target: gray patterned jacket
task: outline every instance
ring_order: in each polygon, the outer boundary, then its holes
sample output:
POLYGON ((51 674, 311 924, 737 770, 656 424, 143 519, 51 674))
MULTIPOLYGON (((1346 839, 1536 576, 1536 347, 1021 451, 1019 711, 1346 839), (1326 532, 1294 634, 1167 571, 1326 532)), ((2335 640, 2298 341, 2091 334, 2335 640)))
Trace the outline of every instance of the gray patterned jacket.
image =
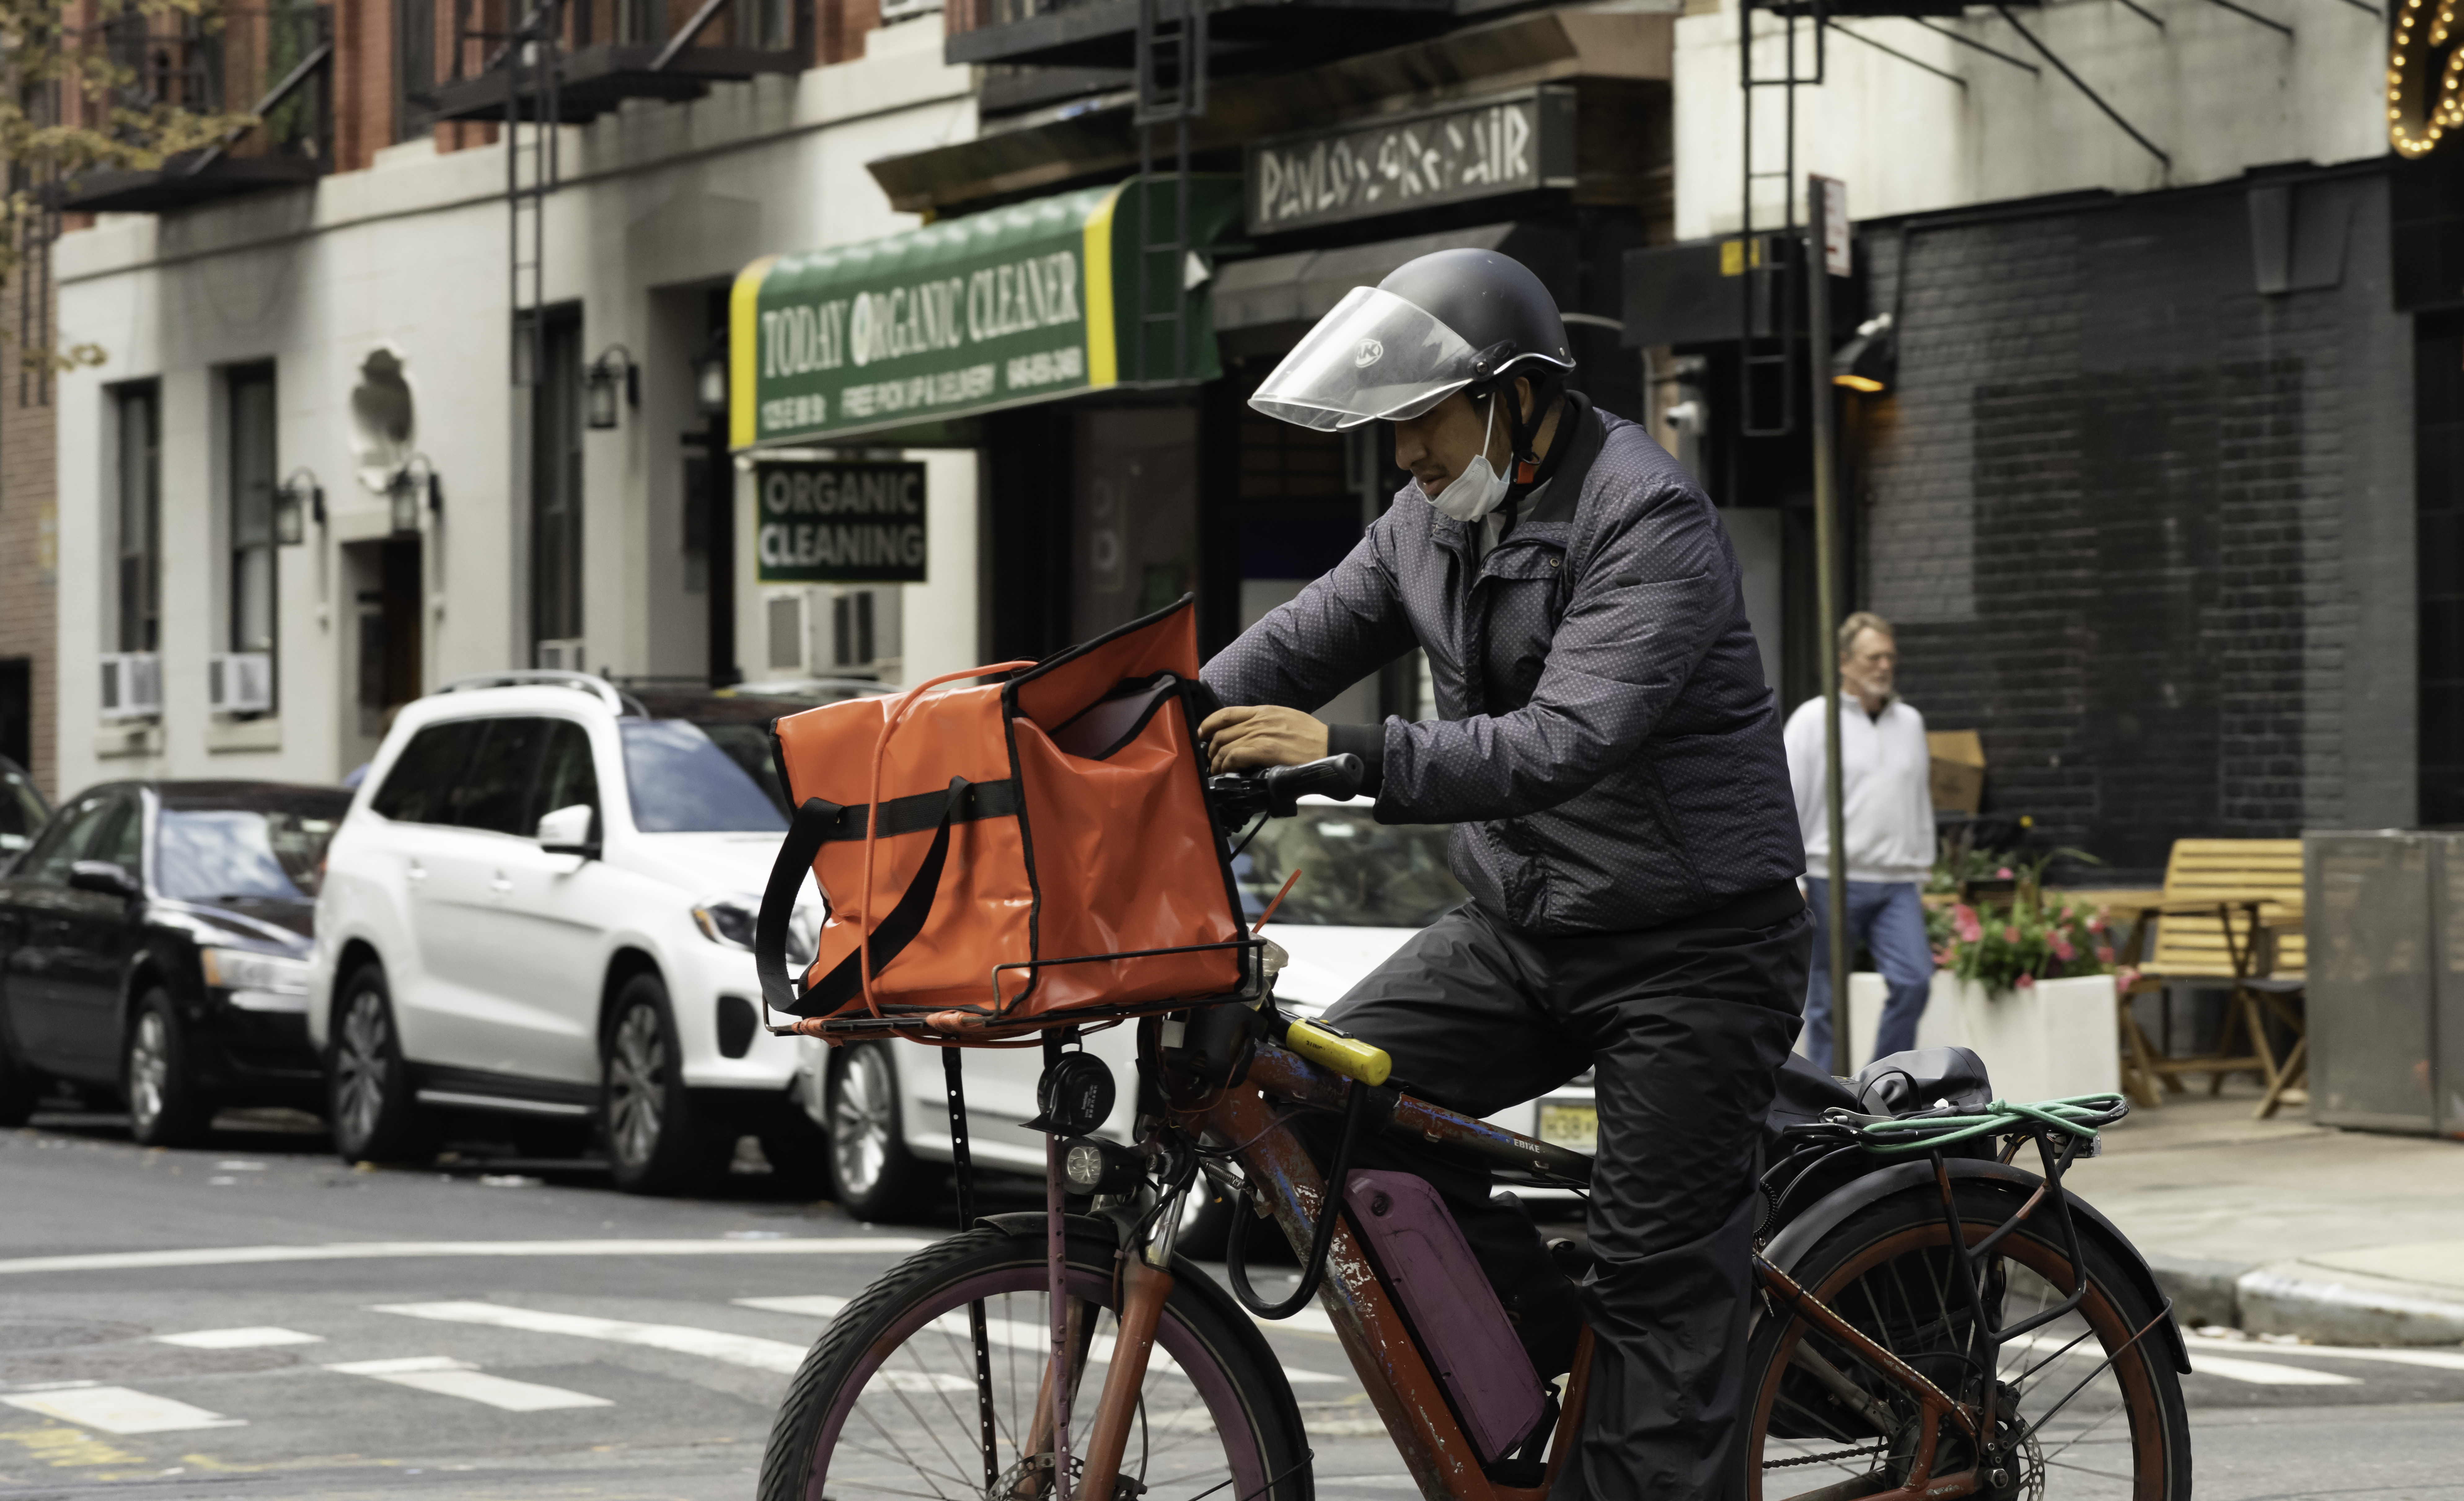
POLYGON ((1347 687, 1417 645, 1427 652, 1440 718, 1416 724, 1392 717, 1383 723, 1379 822, 1453 822, 1449 865, 1480 904, 1520 929, 1539 935, 1628 931, 1676 921, 1792 879, 1805 869, 1775 706, 1743 607, 1738 562, 1707 497, 1639 425, 1595 410, 1578 397, 1569 450, 1534 509, 1479 563, 1468 527, 1441 515, 1409 484, 1339 566, 1266 615, 1205 667, 1202 677, 1224 704, 1276 704, 1313 712, 1347 687))

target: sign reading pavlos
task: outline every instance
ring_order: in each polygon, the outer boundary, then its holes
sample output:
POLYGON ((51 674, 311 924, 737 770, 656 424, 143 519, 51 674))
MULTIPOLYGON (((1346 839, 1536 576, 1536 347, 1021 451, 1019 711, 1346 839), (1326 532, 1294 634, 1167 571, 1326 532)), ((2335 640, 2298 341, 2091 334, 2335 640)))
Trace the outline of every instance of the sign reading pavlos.
POLYGON ((1572 90, 1560 86, 1530 89, 1514 95, 1254 143, 1247 150, 1246 227, 1251 233, 1272 232, 1546 188, 1573 186, 1575 99, 1572 90))
POLYGON ((836 583, 923 583, 926 577, 925 464, 913 462, 769 460, 756 463, 758 581, 764 585, 836 583))

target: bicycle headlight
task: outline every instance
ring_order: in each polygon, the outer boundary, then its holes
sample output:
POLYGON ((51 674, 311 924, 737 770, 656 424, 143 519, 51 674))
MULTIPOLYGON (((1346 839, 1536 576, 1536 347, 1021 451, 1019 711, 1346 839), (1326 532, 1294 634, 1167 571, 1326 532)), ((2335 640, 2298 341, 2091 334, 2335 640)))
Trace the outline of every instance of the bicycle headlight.
MULTIPOLYGON (((723 894, 705 898, 690 909, 695 924, 705 938, 723 946, 748 951, 755 947, 760 898, 745 894, 723 894)), ((786 960, 792 967, 801 969, 809 965, 817 953, 818 922, 812 910, 801 907, 791 914, 784 947, 786 960)))
POLYGON ((1133 1191, 1144 1178, 1147 1159, 1134 1150, 1099 1137, 1082 1137, 1068 1142, 1064 1153, 1064 1176, 1073 1192, 1084 1194, 1115 1194, 1133 1191))

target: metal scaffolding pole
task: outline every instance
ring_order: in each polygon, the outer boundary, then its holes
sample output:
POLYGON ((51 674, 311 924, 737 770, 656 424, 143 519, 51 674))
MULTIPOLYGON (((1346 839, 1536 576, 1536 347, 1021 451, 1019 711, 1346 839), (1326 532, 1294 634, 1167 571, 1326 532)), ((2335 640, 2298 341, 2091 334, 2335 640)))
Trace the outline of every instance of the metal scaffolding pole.
POLYGON ((1843 1077, 1853 1071, 1848 1008, 1847 870, 1841 759, 1841 686, 1835 640, 1839 617, 1837 594, 1837 485, 1834 448, 1834 396, 1831 380, 1828 246, 1830 205, 1822 177, 1809 174, 1807 184, 1808 219, 1806 273, 1814 486, 1815 490, 1817 613, 1820 625, 1819 657, 1825 710, 1825 795, 1828 847, 1826 890, 1832 1038, 1831 1072, 1843 1077))

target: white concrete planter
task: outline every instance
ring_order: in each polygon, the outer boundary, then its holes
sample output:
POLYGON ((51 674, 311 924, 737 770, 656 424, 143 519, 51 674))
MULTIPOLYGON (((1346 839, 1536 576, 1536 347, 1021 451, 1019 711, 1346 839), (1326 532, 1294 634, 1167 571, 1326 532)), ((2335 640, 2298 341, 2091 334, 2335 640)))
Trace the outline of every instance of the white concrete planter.
MULTIPOLYGON (((1999 1096, 2023 1101, 2120 1090, 2118 1004, 2114 976, 2107 975, 2043 981, 2023 989, 1993 993, 1944 971, 1933 975, 1927 1006, 1918 1027, 1918 1047, 1963 1046, 1974 1049, 1985 1061, 1999 1096)), ((1870 1061, 1886 988, 1881 975, 1862 971, 1851 976, 1849 1002, 1850 1032, 1857 1066, 1870 1061)))

